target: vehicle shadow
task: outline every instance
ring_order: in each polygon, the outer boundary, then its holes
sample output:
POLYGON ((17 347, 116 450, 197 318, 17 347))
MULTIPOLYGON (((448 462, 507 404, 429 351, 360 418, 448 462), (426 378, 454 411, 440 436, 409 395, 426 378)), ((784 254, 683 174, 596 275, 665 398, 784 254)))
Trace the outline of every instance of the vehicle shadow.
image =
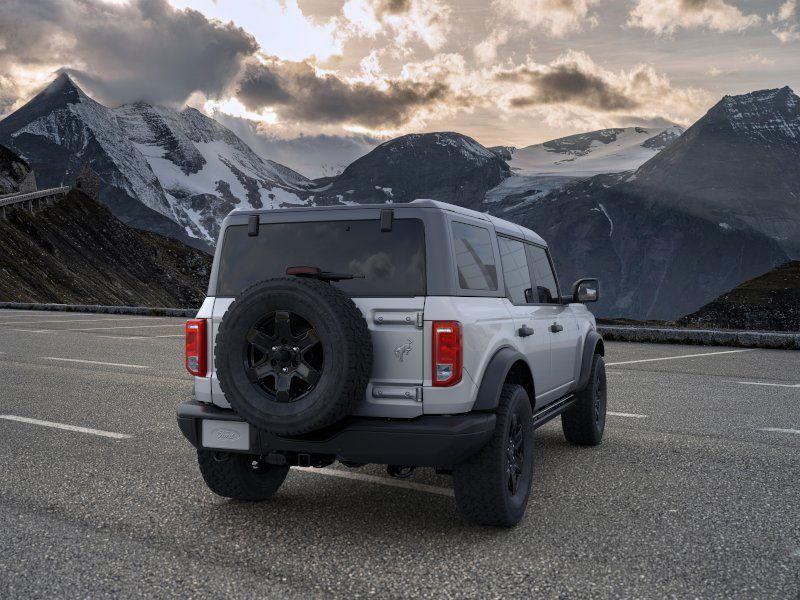
MULTIPOLYGON (((579 448, 566 443, 559 428, 548 427, 537 431, 534 484, 527 514, 520 526, 511 530, 475 526, 465 521, 459 514, 452 497, 421 491, 303 472, 291 471, 283 486, 273 498, 263 503, 247 503, 214 498, 205 517, 210 525, 222 519, 228 528, 241 529, 249 536, 263 534, 263 541, 268 542, 275 533, 274 527, 303 527, 310 531, 323 530, 329 535, 352 536, 354 531, 367 532, 401 532, 403 536, 431 536, 470 532, 488 537, 514 535, 516 531, 528 529, 547 516, 550 511, 560 512, 560 508, 553 503, 553 498, 570 491, 563 488, 577 462, 588 453, 608 454, 603 445, 595 449, 579 448)), ((432 469, 420 469, 408 481, 445 488, 453 488, 450 476, 435 474, 432 469)), ((390 479, 380 467, 368 466, 353 471, 390 479)))

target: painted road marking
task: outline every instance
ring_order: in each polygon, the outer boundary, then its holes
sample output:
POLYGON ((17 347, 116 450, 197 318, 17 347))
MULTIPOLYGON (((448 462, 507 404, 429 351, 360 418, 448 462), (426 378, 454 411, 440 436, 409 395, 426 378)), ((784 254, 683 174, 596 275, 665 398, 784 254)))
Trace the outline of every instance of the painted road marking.
POLYGON ((29 324, 52 323, 96 322, 105 321, 114 321, 118 322, 136 320, 152 320, 156 317, 134 317, 132 318, 86 318, 72 319, 50 320, 18 321, 0 321, 0 325, 12 325, 29 324))
POLYGON ((453 497, 454 493, 452 489, 448 488, 389 478, 328 468, 300 467, 293 467, 293 470, 347 479, 379 484, 389 486, 425 492, 444 496, 453 497))
POLYGON ((800 435, 800 429, 773 428, 762 428, 758 431, 767 432, 771 432, 784 433, 800 435))
POLYGON ((185 334, 170 334, 166 335, 140 336, 109 335, 95 335, 95 337, 108 339, 123 340, 147 340, 159 338, 172 338, 177 337, 181 338, 185 337, 185 334))
POLYGON ((167 324, 153 325, 122 326, 118 327, 105 327, 83 328, 46 329, 36 329, 32 330, 26 329, 11 329, 14 331, 18 331, 40 333, 56 333, 68 331, 88 331, 128 329, 153 328, 178 327, 184 327, 183 323, 176 324, 168 323, 167 324))
POLYGON ((150 369, 150 366, 136 365, 121 363, 104 362, 80 359, 76 359, 53 357, 37 357, 41 359, 47 360, 67 362, 98 365, 120 367, 144 369, 150 369))
POLYGON ((737 353, 751 352, 756 349, 745 349, 694 354, 665 357, 642 359, 626 361, 606 363, 606 366, 611 366, 631 364, 660 361, 688 358, 719 355, 737 353))
POLYGON ((131 435, 106 431, 47 421, 12 415, 0 415, 0 419, 8 420, 43 426, 65 430, 83 433, 116 439, 127 439, 132 437, 131 435))
POLYGON ((741 385, 767 386, 775 387, 796 388, 800 388, 800 384, 771 383, 769 382, 756 382, 738 381, 737 383, 741 385))
POLYGON ((619 412, 607 411, 607 415, 620 417, 637 418, 646 418, 648 415, 633 413, 619 412))

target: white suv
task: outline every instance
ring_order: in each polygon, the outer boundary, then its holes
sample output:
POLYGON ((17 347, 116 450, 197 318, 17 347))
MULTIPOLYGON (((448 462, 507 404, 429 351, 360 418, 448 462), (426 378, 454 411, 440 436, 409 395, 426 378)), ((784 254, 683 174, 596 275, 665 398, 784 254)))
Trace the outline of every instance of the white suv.
POLYGON ((401 205, 369 205, 234 211, 223 222, 206 299, 196 318, 186 323, 186 367, 195 378, 195 399, 178 407, 178 424, 197 451, 201 473, 211 490, 227 498, 263 501, 278 489, 292 465, 323 467, 337 460, 349 468, 369 463, 389 465, 389 473, 400 477, 419 465, 453 475, 456 504, 467 518, 477 523, 512 526, 524 515, 533 477, 533 429, 561 415, 564 434, 571 443, 596 446, 603 436, 606 406, 604 344, 584 303, 598 299, 598 281, 579 279, 568 297, 562 296, 545 241, 532 231, 491 216, 427 199, 401 205))

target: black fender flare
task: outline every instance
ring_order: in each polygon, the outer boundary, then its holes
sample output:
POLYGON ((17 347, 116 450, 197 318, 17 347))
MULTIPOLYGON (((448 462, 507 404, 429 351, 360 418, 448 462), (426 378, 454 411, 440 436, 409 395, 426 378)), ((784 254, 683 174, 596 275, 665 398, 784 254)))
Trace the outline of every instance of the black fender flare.
POLYGON ((521 360, 529 367, 527 357, 510 347, 504 347, 497 351, 490 360, 484 372, 478 391, 473 410, 493 410, 497 408, 502 388, 509 372, 514 364, 521 360))
POLYGON ((599 354, 604 356, 604 341, 597 331, 592 330, 588 332, 584 341, 582 356, 580 376, 577 383, 576 390, 580 391, 584 389, 588 383, 590 373, 593 361, 594 354, 599 354))

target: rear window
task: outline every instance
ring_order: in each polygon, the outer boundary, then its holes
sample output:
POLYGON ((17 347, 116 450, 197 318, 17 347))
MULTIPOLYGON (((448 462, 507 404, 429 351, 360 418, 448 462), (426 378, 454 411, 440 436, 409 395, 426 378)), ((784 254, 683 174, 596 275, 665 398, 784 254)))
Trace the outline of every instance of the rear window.
POLYGON ((247 225, 227 227, 225 231, 218 272, 217 297, 234 297, 248 286, 268 278, 285 276, 286 268, 296 266, 313 266, 325 271, 363 275, 363 279, 342 280, 333 284, 352 297, 410 296, 425 296, 425 249, 424 226, 420 219, 394 219, 391 232, 381 232, 379 220, 328 221, 293 223, 261 224, 258 235, 250 238, 247 225))

